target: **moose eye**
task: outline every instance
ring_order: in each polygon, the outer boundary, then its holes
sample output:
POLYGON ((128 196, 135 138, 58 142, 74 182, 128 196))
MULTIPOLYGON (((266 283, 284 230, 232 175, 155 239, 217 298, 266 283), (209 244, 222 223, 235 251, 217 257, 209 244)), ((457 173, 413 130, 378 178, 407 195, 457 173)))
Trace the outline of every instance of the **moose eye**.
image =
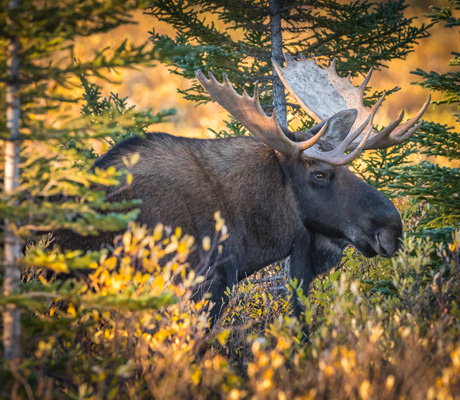
POLYGON ((317 172, 315 173, 315 177, 317 180, 321 180, 326 179, 326 174, 325 174, 322 172, 317 172))

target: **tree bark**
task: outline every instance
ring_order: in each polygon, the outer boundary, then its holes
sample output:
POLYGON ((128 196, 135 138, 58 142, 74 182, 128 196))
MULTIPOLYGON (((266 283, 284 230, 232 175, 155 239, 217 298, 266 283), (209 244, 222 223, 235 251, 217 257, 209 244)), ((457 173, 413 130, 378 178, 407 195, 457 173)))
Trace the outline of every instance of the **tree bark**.
MULTIPOLYGON (((271 54, 273 59, 282 67, 284 59, 283 55, 281 17, 280 4, 280 0, 269 0, 270 19, 271 39, 271 54)), ((287 121, 286 100, 284 87, 273 66, 272 65, 273 81, 273 105, 275 110, 276 108, 278 122, 287 128, 287 121)))
MULTIPOLYGON (((11 37, 8 43, 6 99, 7 107, 6 111, 7 127, 10 131, 10 138, 6 141, 5 150, 5 164, 4 191, 7 196, 12 194, 19 183, 19 127, 20 123, 19 74, 19 41, 18 37, 11 37)), ((13 293, 18 289, 20 281, 20 270, 17 263, 20 253, 20 243, 12 228, 12 221, 5 220, 4 262, 5 274, 3 293, 7 295, 13 293)), ((8 304, 5 308, 3 315, 3 331, 4 359, 9 360, 18 360, 20 356, 20 310, 14 304, 8 304)), ((20 0, 10 0, 8 5, 9 10, 19 7, 20 0)))
MULTIPOLYGON (((270 19, 271 39, 271 54, 273 59, 282 67, 284 62, 281 18, 281 13, 280 0, 269 0, 270 19)), ((279 124, 288 128, 287 117, 286 100, 285 89, 273 66, 272 65, 273 83, 273 106, 276 111, 279 124)), ((285 274, 288 282, 290 275, 290 258, 284 262, 285 270, 285 274)))

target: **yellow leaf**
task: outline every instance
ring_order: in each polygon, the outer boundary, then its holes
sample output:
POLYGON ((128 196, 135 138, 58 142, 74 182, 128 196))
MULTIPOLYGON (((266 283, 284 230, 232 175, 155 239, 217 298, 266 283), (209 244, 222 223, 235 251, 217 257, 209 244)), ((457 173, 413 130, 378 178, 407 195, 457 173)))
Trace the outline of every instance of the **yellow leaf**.
POLYGON ((115 257, 111 257, 106 261, 106 265, 108 270, 113 270, 117 265, 117 258, 115 257))
POLYGON ((193 373, 192 376, 192 380, 195 385, 198 385, 200 383, 201 375, 201 371, 198 367, 193 373))
POLYGON ((370 398, 370 394, 369 391, 370 387, 370 383, 367 379, 362 382, 360 387, 359 389, 359 393, 361 397, 363 400, 368 399, 370 398))
POLYGON ((211 246, 211 239, 207 236, 203 238, 202 242, 202 246, 205 251, 209 251, 211 246))
POLYGON ((237 389, 232 389, 229 394, 229 398, 232 400, 238 400, 243 397, 245 393, 240 391, 237 389))
POLYGON ((186 251, 187 251, 188 248, 185 242, 181 241, 179 244, 177 251, 178 253, 182 253, 186 251))
POLYGON ((225 223, 224 219, 221 216, 219 211, 217 211, 216 213, 215 211, 214 217, 216 221, 216 231, 219 232, 220 232, 225 223))
POLYGON ((128 185, 131 185, 133 180, 133 176, 130 172, 127 176, 126 180, 128 185))
POLYGON ((132 154, 130 160, 130 164, 133 165, 137 164, 140 158, 140 154, 137 152, 132 154))
POLYGON ((163 290, 165 286, 165 281, 162 275, 159 275, 154 281, 152 284, 152 288, 163 290))
POLYGON ((159 224, 155 226, 154 231, 154 239, 155 241, 159 241, 162 238, 163 232, 164 227, 163 224, 159 224))
POLYGON ((386 380, 386 381, 385 385, 387 390, 390 391, 393 389, 395 381, 395 377, 393 375, 389 375, 386 380))
POLYGON ((125 232, 125 234, 123 236, 123 242, 125 249, 129 248, 130 243, 131 245, 132 236, 130 232, 125 232))
POLYGON ((70 303, 68 306, 67 312, 71 315, 74 316, 76 316, 76 310, 74 305, 70 303))
POLYGON ((228 337, 230 333, 230 330, 227 329, 218 334, 216 337, 221 345, 222 346, 224 346, 226 343, 228 337))
POLYGON ((177 243, 171 243, 169 244, 168 244, 164 250, 166 254, 169 254, 175 251, 176 251, 177 247, 177 243))

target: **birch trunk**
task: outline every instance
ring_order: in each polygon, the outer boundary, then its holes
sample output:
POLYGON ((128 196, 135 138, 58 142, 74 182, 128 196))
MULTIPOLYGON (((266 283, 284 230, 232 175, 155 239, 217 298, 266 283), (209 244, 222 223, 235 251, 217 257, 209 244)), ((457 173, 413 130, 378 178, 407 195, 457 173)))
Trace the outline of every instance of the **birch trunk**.
MULTIPOLYGON (((271 55, 281 67, 283 64, 284 59, 283 55, 281 18, 280 5, 280 0, 269 0, 270 19, 271 39, 271 55)), ((287 121, 286 100, 284 87, 273 66, 272 68, 273 78, 273 105, 276 110, 278 122, 287 128, 287 121)))
MULTIPOLYGON (((11 194, 18 185, 19 171, 19 135, 20 113, 19 88, 19 41, 17 37, 11 37, 8 44, 6 100, 7 106, 6 114, 7 120, 7 127, 10 131, 10 137, 5 146, 5 165, 4 190, 6 195, 11 194)), ((20 270, 17 263, 20 253, 20 244, 12 229, 11 221, 5 220, 4 264, 5 274, 3 293, 8 295, 16 291, 20 282, 20 270)), ((10 304, 5 307, 3 315, 3 331, 4 359, 9 360, 18 360, 20 356, 20 310, 15 306, 10 304)), ((8 4, 9 9, 19 8, 20 0, 11 0, 8 4)))

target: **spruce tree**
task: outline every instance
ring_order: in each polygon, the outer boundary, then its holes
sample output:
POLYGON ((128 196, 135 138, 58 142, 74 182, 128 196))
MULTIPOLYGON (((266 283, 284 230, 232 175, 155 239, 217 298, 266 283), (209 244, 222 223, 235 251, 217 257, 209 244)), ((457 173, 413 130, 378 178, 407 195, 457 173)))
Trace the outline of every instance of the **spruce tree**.
MULTIPOLYGON (((402 194, 412 196, 419 207, 423 216, 416 227, 416 231, 419 235, 428 236, 432 239, 443 241, 451 240, 453 230, 460 229, 460 172, 457 166, 460 159, 460 133, 456 127, 434 122, 425 122, 412 140, 422 151, 427 156, 436 156, 436 162, 425 161, 420 164, 406 166, 396 169, 393 173, 396 180, 390 187, 399 190, 402 194), (440 166, 437 161, 446 161, 454 166, 440 166)), ((414 83, 443 96, 432 103, 438 107, 445 105, 456 105, 460 109, 460 73, 456 70, 449 70, 444 73, 433 71, 427 72, 422 69, 418 68, 413 73, 423 79, 414 83)), ((453 7, 431 7, 433 13, 426 15, 435 23, 443 23, 449 34, 456 34, 450 31, 460 26, 460 19, 452 13, 460 9, 460 0, 449 0, 453 7)), ((450 68, 460 66, 460 53, 454 52, 449 64, 450 68)), ((460 114, 454 113, 455 120, 460 123, 460 114)))
MULTIPOLYGON (((427 26, 413 27, 413 18, 407 18, 402 14, 407 7, 403 0, 384 2, 370 2, 366 1, 344 2, 333 0, 300 1, 284 0, 254 1, 246 0, 217 2, 206 0, 174 0, 166 2, 159 0, 152 3, 148 11, 156 18, 171 25, 177 32, 175 39, 152 31, 152 39, 154 43, 160 40, 176 46, 186 45, 197 50, 197 57, 173 57, 171 65, 173 72, 192 80, 191 87, 180 92, 188 99, 200 103, 210 101, 209 97, 195 79, 194 71, 200 68, 203 72, 212 71, 219 80, 224 72, 240 94, 245 87, 251 93, 255 81, 259 80, 262 106, 269 114, 275 106, 281 124, 303 129, 312 125, 313 120, 299 109, 294 100, 287 97, 272 67, 272 57, 282 66, 284 51, 296 56, 302 53, 327 65, 335 58, 339 75, 364 75, 371 67, 378 68, 385 67, 385 62, 397 58, 404 58, 413 48, 417 41, 427 35, 427 26), (290 115, 296 115, 303 120, 303 125, 296 124, 290 115)), ((216 132, 219 136, 230 134, 246 134, 245 130, 233 119, 228 125, 231 130, 216 132)))
POLYGON ((137 216, 136 202, 112 204, 106 201, 103 192, 94 189, 95 183, 104 186, 117 184, 121 173, 114 170, 103 171, 91 169, 95 153, 92 149, 95 140, 103 142, 106 148, 129 135, 142 134, 148 125, 161 121, 175 110, 156 113, 151 110, 141 111, 126 106, 126 101, 115 94, 103 100, 97 87, 87 81, 95 76, 108 80, 106 72, 118 68, 152 67, 158 59, 164 61, 187 50, 181 47, 171 48, 161 42, 157 47, 147 41, 141 45, 133 45, 125 41, 116 49, 105 48, 96 52, 91 60, 75 60, 73 51, 76 39, 110 31, 119 26, 135 23, 131 13, 135 10, 145 8, 147 2, 119 0, 111 1, 66 0, 57 2, 46 2, 31 0, 5 1, 1 3, 0 24, 0 137, 3 148, 0 169, 4 187, 0 197, 0 220, 5 225, 2 231, 2 256, 4 271, 0 276, 5 291, 0 304, 7 306, 3 316, 4 355, 6 359, 18 358, 19 352, 19 316, 17 304, 27 308, 27 304, 18 298, 20 279, 20 266, 27 260, 27 265, 52 268, 60 272, 66 272, 73 267, 82 268, 99 259, 100 253, 64 252, 38 244, 21 255, 20 251, 31 238, 40 239, 40 233, 61 229, 68 229, 83 235, 97 234, 100 230, 119 231, 137 216), (57 118, 50 111, 58 111, 62 104, 79 101, 79 97, 72 94, 61 95, 61 88, 77 88, 83 86, 85 94, 84 105, 81 114, 57 118))

